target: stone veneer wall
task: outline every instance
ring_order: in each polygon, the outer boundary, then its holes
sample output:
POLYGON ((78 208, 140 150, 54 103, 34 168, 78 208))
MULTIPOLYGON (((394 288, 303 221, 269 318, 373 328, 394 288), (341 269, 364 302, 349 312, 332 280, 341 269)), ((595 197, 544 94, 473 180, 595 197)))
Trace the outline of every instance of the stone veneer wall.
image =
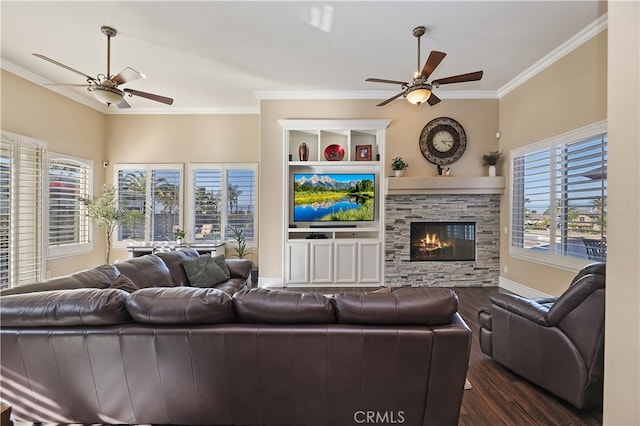
POLYGON ((387 195, 385 205, 385 282, 387 286, 397 286, 404 285, 446 287, 497 286, 499 277, 500 203, 500 195, 493 194, 451 195, 413 194, 415 195, 387 195), (410 222, 476 222, 476 261, 430 261, 410 262, 410 222))

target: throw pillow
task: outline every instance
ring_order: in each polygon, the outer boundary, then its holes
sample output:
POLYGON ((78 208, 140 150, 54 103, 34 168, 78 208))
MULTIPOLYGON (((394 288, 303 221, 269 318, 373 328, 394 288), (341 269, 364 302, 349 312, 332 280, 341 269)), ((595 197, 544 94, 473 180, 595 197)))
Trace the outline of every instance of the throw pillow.
POLYGON ((134 292, 139 289, 132 280, 124 274, 120 274, 112 284, 111 284, 110 288, 120 289, 132 294, 134 292))
POLYGON ((188 278, 191 285, 197 287, 211 287, 230 278, 230 273, 224 261, 224 256, 211 257, 210 255, 206 254, 193 259, 185 259, 182 263, 188 278), (219 265, 224 264, 224 269, 219 265))

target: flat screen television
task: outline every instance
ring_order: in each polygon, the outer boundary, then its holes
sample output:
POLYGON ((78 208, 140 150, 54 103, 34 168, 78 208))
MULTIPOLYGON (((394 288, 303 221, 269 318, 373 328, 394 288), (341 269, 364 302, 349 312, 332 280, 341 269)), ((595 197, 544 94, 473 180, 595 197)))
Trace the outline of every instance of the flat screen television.
POLYGON ((371 173, 294 173, 293 178, 293 210, 292 215, 294 223, 308 223, 312 226, 316 223, 342 223, 346 224, 375 221, 376 189, 375 174, 371 173))

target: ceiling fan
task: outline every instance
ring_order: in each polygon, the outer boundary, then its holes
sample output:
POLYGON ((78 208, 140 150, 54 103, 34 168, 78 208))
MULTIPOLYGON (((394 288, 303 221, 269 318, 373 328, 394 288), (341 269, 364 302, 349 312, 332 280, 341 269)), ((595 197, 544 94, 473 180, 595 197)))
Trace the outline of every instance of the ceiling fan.
POLYGON ((146 76, 129 67, 127 67, 116 75, 110 75, 110 44, 111 38, 116 36, 117 30, 107 26, 102 26, 101 31, 107 38, 107 70, 106 74, 98 74, 95 78, 47 57, 41 54, 33 53, 34 56, 52 63, 82 76, 86 78, 86 84, 46 84, 48 85, 86 87, 100 102, 104 103, 108 106, 115 104, 119 108, 131 108, 124 98, 125 95, 132 96, 137 96, 170 105, 172 105, 174 99, 158 95, 127 88, 121 89, 118 86, 140 78, 146 78, 146 76))
POLYGON ((407 99, 410 103, 418 105, 426 101, 432 106, 442 101, 432 92, 433 87, 438 88, 440 85, 480 80, 483 75, 483 71, 478 71, 434 80, 428 83, 428 79, 435 69, 445 57, 446 53, 432 50, 429 56, 421 71, 420 70, 420 38, 424 35, 426 30, 424 26, 420 26, 413 29, 413 34, 418 40, 417 70, 411 83, 407 82, 375 78, 367 78, 366 81, 373 82, 396 84, 401 85, 402 91, 396 95, 380 103, 376 106, 383 106, 401 96, 407 99))

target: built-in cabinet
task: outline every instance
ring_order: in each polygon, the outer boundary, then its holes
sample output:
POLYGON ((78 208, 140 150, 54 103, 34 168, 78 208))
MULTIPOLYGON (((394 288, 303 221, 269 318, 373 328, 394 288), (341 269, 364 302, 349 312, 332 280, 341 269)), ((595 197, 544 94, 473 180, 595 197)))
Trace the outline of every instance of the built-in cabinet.
MULTIPOLYGON (((284 131, 283 138, 285 155, 284 188, 284 278, 286 286, 377 286, 383 284, 383 251, 384 243, 383 220, 385 187, 384 170, 384 152, 385 130, 389 124, 390 120, 279 120, 284 131), (336 176, 349 174, 373 176, 375 189, 373 220, 359 221, 348 220, 324 221, 301 219, 295 214, 294 189, 294 179, 304 176, 336 176)), ((323 202, 318 202, 318 208, 324 208, 323 202)))

